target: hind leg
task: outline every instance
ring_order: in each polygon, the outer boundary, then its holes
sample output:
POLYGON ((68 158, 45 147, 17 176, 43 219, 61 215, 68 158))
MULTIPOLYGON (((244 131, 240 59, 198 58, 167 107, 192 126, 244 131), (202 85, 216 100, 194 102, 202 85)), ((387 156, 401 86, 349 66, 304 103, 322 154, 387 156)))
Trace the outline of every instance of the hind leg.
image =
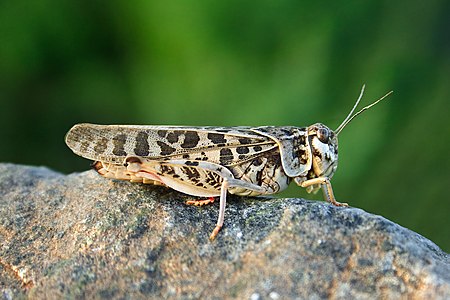
POLYGON ((265 190, 261 187, 250 183, 245 181, 239 180, 232 178, 224 178, 221 186, 220 197, 220 203, 219 214, 216 226, 212 232, 210 236, 210 240, 214 240, 222 227, 224 222, 224 216, 226 204, 226 200, 228 188, 233 187, 243 188, 261 193, 264 193, 265 190))

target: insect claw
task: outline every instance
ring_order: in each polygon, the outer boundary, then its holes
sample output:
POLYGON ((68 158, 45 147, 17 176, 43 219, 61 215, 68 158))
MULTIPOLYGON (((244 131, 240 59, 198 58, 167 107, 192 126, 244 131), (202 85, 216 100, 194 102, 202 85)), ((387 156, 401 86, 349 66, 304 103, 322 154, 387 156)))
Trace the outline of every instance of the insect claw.
POLYGON ((216 226, 210 236, 209 238, 212 242, 214 240, 222 227, 223 226, 216 225, 216 226))
POLYGON ((350 206, 346 203, 344 203, 338 202, 334 200, 329 202, 331 203, 331 204, 335 206, 342 207, 348 207, 350 206))

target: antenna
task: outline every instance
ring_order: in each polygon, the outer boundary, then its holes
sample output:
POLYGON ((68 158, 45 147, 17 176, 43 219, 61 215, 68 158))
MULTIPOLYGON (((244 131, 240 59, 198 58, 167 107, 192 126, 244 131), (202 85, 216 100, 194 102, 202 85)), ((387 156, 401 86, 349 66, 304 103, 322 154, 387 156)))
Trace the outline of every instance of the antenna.
POLYGON ((355 104, 352 109, 348 115, 335 131, 336 135, 338 135, 342 131, 344 127, 350 123, 354 118, 366 110, 377 104, 386 98, 391 94, 394 92, 392 91, 391 91, 386 94, 382 97, 376 101, 369 105, 364 107, 352 116, 352 114, 358 105, 363 95, 365 87, 365 85, 363 85, 359 96, 355 104))

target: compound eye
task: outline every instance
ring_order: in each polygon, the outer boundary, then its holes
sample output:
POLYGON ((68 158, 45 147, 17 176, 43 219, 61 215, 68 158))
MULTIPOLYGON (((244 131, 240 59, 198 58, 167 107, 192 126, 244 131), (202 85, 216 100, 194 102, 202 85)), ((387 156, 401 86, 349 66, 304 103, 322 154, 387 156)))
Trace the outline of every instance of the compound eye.
POLYGON ((329 139, 329 134, 330 136, 329 130, 322 128, 320 128, 317 132, 317 136, 320 141, 325 144, 328 143, 329 139))

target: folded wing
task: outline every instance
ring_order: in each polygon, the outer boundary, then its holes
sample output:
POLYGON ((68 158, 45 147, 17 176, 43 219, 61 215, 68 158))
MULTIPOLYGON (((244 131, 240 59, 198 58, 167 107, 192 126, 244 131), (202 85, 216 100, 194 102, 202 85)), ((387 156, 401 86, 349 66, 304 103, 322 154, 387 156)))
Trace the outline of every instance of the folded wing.
POLYGON ((226 166, 235 164, 253 158, 277 147, 276 143, 268 137, 251 131, 249 127, 232 127, 228 128, 214 127, 152 126, 124 125, 99 125, 83 123, 73 126, 67 134, 65 139, 68 146, 76 154, 89 159, 118 164, 122 164, 127 157, 136 156, 157 160, 166 160, 181 159, 206 161, 226 166))

